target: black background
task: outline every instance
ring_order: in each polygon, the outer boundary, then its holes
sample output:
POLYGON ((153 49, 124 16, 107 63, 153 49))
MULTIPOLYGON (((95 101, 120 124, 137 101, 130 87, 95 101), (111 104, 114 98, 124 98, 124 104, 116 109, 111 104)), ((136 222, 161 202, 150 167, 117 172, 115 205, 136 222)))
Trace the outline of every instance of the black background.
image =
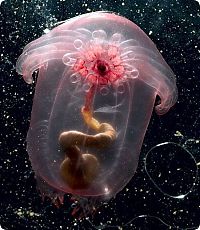
POLYGON ((3 229, 56 229, 119 229, 118 227, 125 229, 197 229, 200 224, 200 197, 199 174, 197 170, 200 159, 200 71, 199 62, 200 49, 199 44, 200 6, 197 1, 189 0, 123 0, 92 0, 85 1, 73 0, 39 0, 6 0, 1 3, 0 10, 1 62, 0 67, 0 211, 0 224, 3 229), (106 10, 113 11, 132 20, 142 28, 155 43, 167 62, 176 74, 179 94, 178 102, 166 115, 159 117, 154 112, 146 134, 141 153, 139 165, 135 175, 127 186, 114 198, 99 208, 94 216, 80 220, 75 219, 71 214, 74 204, 66 194, 64 205, 57 209, 47 198, 43 202, 39 193, 36 189, 36 184, 26 150, 25 138, 29 125, 34 89, 34 85, 27 85, 15 70, 15 63, 24 46, 31 41, 41 36, 46 28, 51 28, 55 23, 75 16, 84 13, 97 10, 106 10), (173 142, 162 147, 152 147, 165 142, 173 142))

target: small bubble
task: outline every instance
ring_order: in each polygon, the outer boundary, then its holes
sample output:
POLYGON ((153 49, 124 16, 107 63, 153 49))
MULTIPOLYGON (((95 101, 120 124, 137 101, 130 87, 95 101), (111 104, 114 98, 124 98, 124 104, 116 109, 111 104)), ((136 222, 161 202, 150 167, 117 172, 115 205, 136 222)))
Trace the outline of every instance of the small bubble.
POLYGON ((65 54, 62 59, 62 60, 65 65, 69 64, 67 63, 70 62, 70 57, 69 56, 65 54))
POLYGON ((134 67, 130 75, 130 78, 137 78, 139 74, 138 70, 135 68, 134 67))
POLYGON ((74 44, 73 44, 76 49, 78 49, 82 48, 83 44, 83 43, 80 39, 76 39, 74 42, 74 44))
POLYGON ((68 53, 64 55, 62 59, 62 60, 65 65, 72 66, 75 64, 76 59, 70 57, 70 55, 72 54, 68 53))
POLYGON ((81 80, 81 76, 77 74, 72 74, 70 77, 71 84, 72 83, 76 83, 80 81, 81 80))

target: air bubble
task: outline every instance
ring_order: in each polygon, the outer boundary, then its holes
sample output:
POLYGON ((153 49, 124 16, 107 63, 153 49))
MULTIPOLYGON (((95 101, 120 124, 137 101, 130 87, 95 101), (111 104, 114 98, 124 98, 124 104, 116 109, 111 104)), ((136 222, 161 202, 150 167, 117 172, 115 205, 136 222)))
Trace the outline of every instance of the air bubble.
POLYGON ((104 95, 108 95, 109 91, 108 87, 101 87, 100 90, 101 95, 106 96, 104 95))
POLYGON ((139 74, 139 72, 135 67, 135 70, 134 68, 131 74, 131 75, 133 78, 137 78, 139 74))
POLYGON ((64 55, 62 59, 62 60, 65 65, 72 66, 75 64, 76 59, 70 57, 71 53, 68 53, 64 55))
POLYGON ((76 83, 80 81, 81 80, 81 76, 77 74, 72 74, 70 77, 71 84, 72 83, 76 83))
POLYGON ((82 40, 78 39, 76 39, 73 44, 76 49, 78 49, 82 48, 83 44, 82 40))
POLYGON ((98 39, 105 40, 105 39, 107 36, 106 32, 103 30, 95 30, 94 32, 93 30, 92 36, 94 39, 98 39))
POLYGON ((67 63, 70 62, 70 57, 69 56, 65 54, 62 59, 62 60, 65 65, 69 64, 67 63))

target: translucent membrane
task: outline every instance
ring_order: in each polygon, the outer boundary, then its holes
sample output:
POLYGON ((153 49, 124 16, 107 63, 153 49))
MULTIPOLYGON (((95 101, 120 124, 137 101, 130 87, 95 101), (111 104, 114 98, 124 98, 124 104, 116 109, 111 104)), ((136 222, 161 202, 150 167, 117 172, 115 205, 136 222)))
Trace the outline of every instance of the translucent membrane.
POLYGON ((134 23, 123 17, 104 12, 94 12, 76 17, 68 20, 51 31, 27 45, 18 60, 16 68, 18 73, 22 75, 27 84, 32 82, 32 73, 38 69, 38 75, 33 104, 30 126, 27 137, 27 149, 40 189, 44 195, 50 195, 62 199, 64 192, 82 196, 99 197, 107 199, 116 195, 130 180, 133 176, 137 167, 140 151, 148 124, 153 110, 156 96, 160 96, 160 103, 155 107, 157 114, 164 114, 174 105, 177 99, 177 92, 174 74, 161 55, 154 44, 144 32, 134 23), (69 157, 73 162, 75 154, 82 158, 79 162, 84 168, 80 168, 77 162, 77 167, 70 168, 68 163, 69 157), (72 181, 74 175, 79 178, 82 186, 72 181), (61 171, 62 166, 68 170, 64 175, 68 179, 64 180, 61 171), (61 143, 61 134, 68 137, 65 143, 61 143), (83 180, 83 171, 87 174, 87 179, 83 180), (73 177, 68 178, 69 174, 73 177))

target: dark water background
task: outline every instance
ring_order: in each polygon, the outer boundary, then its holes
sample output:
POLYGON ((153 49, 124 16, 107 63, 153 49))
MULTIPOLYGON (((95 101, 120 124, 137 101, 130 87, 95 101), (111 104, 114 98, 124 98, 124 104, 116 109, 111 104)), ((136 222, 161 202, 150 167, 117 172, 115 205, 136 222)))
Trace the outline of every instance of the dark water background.
POLYGON ((200 50, 200 6, 198 2, 193 0, 135 0, 102 0, 90 1, 70 0, 61 1, 55 0, 4 0, 0 6, 0 47, 1 51, 0 68, 0 224, 3 229, 40 229, 44 230, 77 229, 187 229, 197 229, 200 224, 200 189, 198 168, 200 164, 200 50), (74 219, 70 214, 74 204, 69 201, 69 196, 66 196, 64 205, 57 209, 47 198, 43 203, 40 195, 36 189, 36 184, 26 150, 25 139, 29 124, 34 89, 34 85, 27 85, 15 71, 15 63, 24 46, 31 41, 41 36, 46 28, 51 28, 55 23, 78 15, 97 10, 106 10, 113 11, 132 20, 142 28, 155 43, 167 62, 176 74, 179 96, 177 104, 165 115, 160 117, 153 113, 151 121, 147 131, 142 149, 138 168, 134 177, 130 182, 116 197, 100 207, 94 217, 81 220, 74 219))

